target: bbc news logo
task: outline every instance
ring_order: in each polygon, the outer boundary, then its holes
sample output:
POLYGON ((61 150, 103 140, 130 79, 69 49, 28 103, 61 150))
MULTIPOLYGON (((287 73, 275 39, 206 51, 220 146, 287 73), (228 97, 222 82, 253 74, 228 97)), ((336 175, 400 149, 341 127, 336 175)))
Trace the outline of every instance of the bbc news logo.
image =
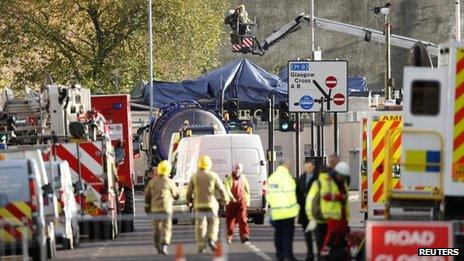
POLYGON ((460 254, 460 249, 458 248, 418 248, 418 256, 459 256, 460 254))

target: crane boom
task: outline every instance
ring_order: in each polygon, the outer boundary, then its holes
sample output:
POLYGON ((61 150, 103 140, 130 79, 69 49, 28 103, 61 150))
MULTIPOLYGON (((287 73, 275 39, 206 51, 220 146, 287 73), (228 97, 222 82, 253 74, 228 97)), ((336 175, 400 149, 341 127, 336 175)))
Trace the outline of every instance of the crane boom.
MULTIPOLYGON (((314 26, 318 28, 364 38, 366 42, 373 41, 381 43, 385 43, 385 36, 383 32, 369 28, 353 25, 322 18, 314 17, 314 26)), ((259 46, 263 50, 267 50, 272 46, 290 34, 295 32, 301 29, 301 24, 304 23, 310 24, 311 16, 304 13, 301 13, 297 18, 286 24, 266 38, 259 46)), ((433 43, 398 35, 392 34, 391 37, 391 45, 401 48, 410 49, 418 42, 422 42, 426 47, 430 55, 434 56, 438 56, 438 45, 433 43)))

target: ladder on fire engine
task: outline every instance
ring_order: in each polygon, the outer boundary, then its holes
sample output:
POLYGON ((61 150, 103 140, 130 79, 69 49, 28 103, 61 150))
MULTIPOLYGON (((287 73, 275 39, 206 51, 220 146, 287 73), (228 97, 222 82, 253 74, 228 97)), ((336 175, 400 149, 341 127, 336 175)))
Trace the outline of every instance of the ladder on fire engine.
MULTIPOLYGON (((26 97, 22 98, 13 97, 9 90, 4 90, 0 98, 0 112, 3 116, 1 120, 0 125, 4 124, 9 125, 8 121, 13 119, 8 119, 6 116, 15 117, 15 123, 14 130, 17 132, 29 132, 42 133, 44 127, 43 121, 46 111, 46 105, 41 98, 41 94, 30 91, 26 91, 26 97)), ((13 126, 7 126, 7 129, 11 128, 13 126)))
POLYGON ((398 162, 392 162, 393 157, 392 153, 393 137, 396 135, 424 135, 433 136, 440 141, 441 152, 443 149, 443 140, 440 134, 435 132, 402 130, 402 133, 398 130, 388 132, 385 138, 386 146, 386 155, 384 165, 386 167, 384 189, 385 187, 385 218, 388 220, 437 220, 442 218, 442 214, 440 211, 440 206, 443 201, 443 157, 440 158, 438 163, 398 162), (392 187, 393 164, 397 164, 401 167, 428 168, 438 168, 439 182, 433 187, 422 186, 412 187, 403 187, 399 190, 392 187))

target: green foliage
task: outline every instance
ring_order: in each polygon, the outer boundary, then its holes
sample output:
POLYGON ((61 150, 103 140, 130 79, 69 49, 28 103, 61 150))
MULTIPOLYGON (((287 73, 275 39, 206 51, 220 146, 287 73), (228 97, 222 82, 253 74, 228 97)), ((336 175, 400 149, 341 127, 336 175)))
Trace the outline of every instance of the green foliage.
MULTIPOLYGON (((49 73, 56 82, 63 83, 74 81, 91 88, 94 93, 106 93, 127 92, 139 79, 148 79, 147 58, 147 0, 1 0, 0 5, 0 80, 0 88, 10 84, 16 89, 21 89, 25 86, 39 87, 42 83, 45 73, 49 73)), ((162 80, 180 80, 196 76, 217 65, 219 56, 219 47, 223 34, 222 16, 226 6, 226 0, 154 0, 154 46, 155 78, 162 80)))

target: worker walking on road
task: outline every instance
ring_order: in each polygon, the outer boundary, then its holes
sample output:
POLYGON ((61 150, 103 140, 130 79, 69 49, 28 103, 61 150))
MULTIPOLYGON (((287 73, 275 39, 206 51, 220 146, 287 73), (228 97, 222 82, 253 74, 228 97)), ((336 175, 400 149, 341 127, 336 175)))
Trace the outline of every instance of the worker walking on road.
POLYGON ((313 184, 308 194, 306 201, 306 213, 310 221, 309 227, 314 220, 317 225, 306 230, 315 229, 316 240, 320 254, 320 259, 325 260, 344 260, 344 252, 339 253, 342 248, 344 249, 345 241, 344 237, 347 231, 347 218, 348 214, 346 206, 346 195, 347 187, 345 187, 344 177, 336 171, 342 169, 342 173, 346 173, 345 169, 338 163, 333 176, 329 175, 327 167, 321 168, 318 179, 313 184))
POLYGON ((195 223, 196 237, 198 252, 203 253, 206 248, 206 238, 212 251, 216 251, 216 243, 218 239, 219 225, 218 208, 219 210, 219 202, 226 204, 228 203, 228 197, 223 184, 218 175, 211 171, 212 166, 212 162, 209 156, 204 155, 199 158, 198 165, 198 172, 192 176, 188 185, 186 198, 188 202, 193 205, 195 212, 195 223))
POLYGON ((331 184, 331 190, 327 193, 323 194, 323 199, 330 204, 330 214, 327 218, 327 231, 323 246, 321 250, 321 256, 324 257, 328 260, 341 260, 346 259, 345 246, 346 248, 346 235, 348 232, 348 219, 349 213, 347 205, 349 180, 349 167, 345 162, 341 161, 334 168, 335 175, 331 184))
POLYGON ((247 208, 250 204, 250 189, 249 184, 245 176, 242 174, 243 170, 243 164, 239 163, 235 164, 233 172, 226 178, 225 183, 225 188, 230 200, 228 205, 226 207, 226 218, 228 233, 227 243, 232 243, 235 225, 237 222, 239 226, 240 238, 242 243, 249 241, 249 227, 247 221, 247 208))
POLYGON ((154 214, 154 239, 155 247, 159 254, 168 254, 168 247, 170 243, 172 232, 172 221, 173 201, 178 199, 179 195, 175 184, 169 177, 172 167, 168 161, 164 160, 159 163, 156 170, 156 174, 148 185, 145 194, 145 209, 146 213, 154 214))
POLYGON ((299 211, 299 207, 296 195, 296 184, 295 180, 290 173, 290 161, 283 161, 272 175, 268 178, 268 188, 267 201, 269 202, 272 222, 271 222, 275 229, 274 240, 277 260, 296 260, 293 254, 294 223, 299 211))
POLYGON ((304 172, 300 176, 297 183, 297 194, 298 204, 300 205, 300 209, 299 213, 298 222, 302 226, 304 234, 307 250, 307 255, 306 260, 314 260, 313 242, 312 235, 311 231, 305 232, 306 228, 309 222, 305 209, 305 204, 308 193, 313 183, 318 177, 315 167, 314 161, 306 161, 304 164, 304 172))

